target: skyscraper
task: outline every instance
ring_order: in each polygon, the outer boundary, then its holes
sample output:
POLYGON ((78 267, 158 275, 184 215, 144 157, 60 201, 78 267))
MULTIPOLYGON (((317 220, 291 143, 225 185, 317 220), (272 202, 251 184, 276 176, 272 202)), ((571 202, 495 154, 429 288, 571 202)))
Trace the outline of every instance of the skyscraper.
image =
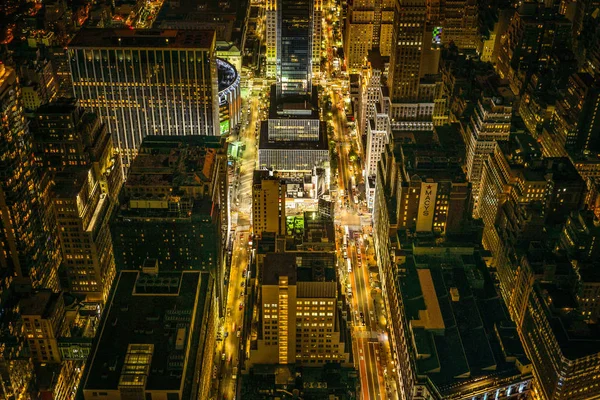
POLYGON ((392 101, 409 100, 414 100, 418 99, 419 84, 421 76, 421 59, 424 46, 428 45, 425 41, 425 30, 428 12, 426 0, 409 0, 400 4, 400 0, 396 2, 395 21, 393 35, 389 77, 390 93, 392 101))
POLYGON ((48 181, 41 178, 36 168, 32 148, 32 139, 24 117, 20 88, 15 71, 0 64, 0 148, 0 266, 4 276, 29 277, 33 285, 54 289, 59 287, 57 272, 60 259, 56 237, 47 206, 48 181))
POLYGON ((269 79, 275 79, 277 75, 277 44, 279 28, 278 27, 277 0, 267 0, 265 3, 265 33, 266 55, 266 77, 269 79))
MULTIPOLYGON (((565 95, 556 102, 556 106, 552 117, 550 129, 555 139, 555 143, 559 148, 559 152, 564 150, 574 153, 589 153, 596 154, 600 152, 600 118, 596 118, 600 108, 600 76, 595 78, 586 73, 576 73, 570 77, 565 95)), ((552 149, 548 149, 546 153, 552 153, 552 149)))
POLYGON ((278 97, 305 95, 310 94, 312 90, 312 41, 314 0, 278 0, 277 8, 278 16, 278 30, 279 37, 277 41, 277 91, 278 97))
POLYGON ((72 292, 85 296, 88 301, 106 302, 115 274, 113 249, 109 229, 109 223, 123 179, 119 158, 115 156, 111 136, 97 115, 81 108, 74 99, 61 99, 40 107, 33 116, 31 124, 36 158, 42 168, 52 175, 54 186, 52 192, 52 205, 62 252, 61 276, 63 286, 72 292))
POLYGON ((285 233, 285 214, 286 184, 276 177, 270 176, 267 171, 255 171, 253 184, 252 215, 253 230, 256 235, 260 236, 264 232, 276 233, 281 235, 285 233))
POLYGON ((394 0, 378 0, 372 1, 358 0, 349 5, 345 29, 344 48, 347 66, 350 73, 358 73, 365 64, 366 58, 370 50, 377 48, 382 56, 389 56, 392 45, 393 17, 394 17, 394 0))
POLYGON ((68 50, 75 96, 80 99, 81 105, 97 112, 107 124, 126 168, 130 165, 143 138, 149 135, 219 135, 219 109, 217 72, 215 52, 215 32, 211 30, 140 30, 118 29, 81 29, 69 44, 68 50))
POLYGON ((489 154, 493 152, 497 141, 504 141, 509 139, 512 116, 513 95, 508 87, 504 86, 505 82, 493 79, 488 81, 489 86, 483 87, 484 91, 479 99, 474 113, 467 127, 464 140, 467 146, 467 157, 466 161, 467 177, 473 186, 474 215, 479 215, 477 210, 483 165, 489 154))

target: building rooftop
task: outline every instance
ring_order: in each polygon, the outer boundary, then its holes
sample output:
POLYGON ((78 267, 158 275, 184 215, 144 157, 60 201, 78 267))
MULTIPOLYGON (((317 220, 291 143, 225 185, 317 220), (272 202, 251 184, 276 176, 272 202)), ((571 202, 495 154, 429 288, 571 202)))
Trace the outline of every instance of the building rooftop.
POLYGON ((283 99, 278 99, 276 85, 271 85, 270 96, 269 119, 319 119, 320 115, 319 112, 318 89, 318 85, 313 85, 311 95, 301 96, 287 96, 283 99))
POLYGON ((572 293, 568 290, 562 288, 556 284, 552 283, 536 283, 534 286, 535 293, 542 304, 551 327, 560 347, 562 354, 567 358, 572 360, 590 355, 595 354, 600 352, 600 327, 596 324, 589 324, 583 321, 581 314, 577 309, 577 302, 572 293))
POLYGON ((73 38, 67 47, 72 48, 163 48, 205 50, 214 49, 216 37, 214 30, 206 30, 146 29, 97 28, 81 28, 73 38))
POLYGON ((298 282, 335 282, 335 254, 330 252, 322 252, 310 251, 303 252, 268 253, 265 257, 263 269, 263 279, 262 283, 265 285, 278 285, 280 276, 289 276, 288 285, 294 285, 298 282))
POLYGON ((517 376, 521 374, 514 362, 517 357, 524 366, 530 363, 524 357, 524 351, 519 341, 513 341, 502 350, 495 327, 509 322, 507 310, 496 292, 481 255, 472 248, 456 251, 444 248, 415 248, 406 260, 404 276, 400 276, 398 282, 403 299, 405 314, 410 326, 411 337, 414 347, 412 356, 415 360, 419 377, 427 377, 443 396, 464 390, 468 385, 485 385, 485 381, 503 377, 517 376))
POLYGON ((251 374, 241 376, 242 382, 240 397, 245 400, 273 400, 282 398, 284 392, 277 390, 284 388, 288 392, 298 391, 298 396, 305 400, 328 399, 349 400, 357 398, 356 388, 358 381, 358 374, 355 369, 343 367, 336 363, 328 363, 321 367, 300 367, 292 365, 253 365, 251 374))
POLYGON ((268 130, 268 121, 262 121, 260 128, 259 150, 287 150, 285 149, 293 150, 328 150, 326 123, 321 121, 319 125, 319 140, 313 140, 309 141, 297 140, 290 141, 284 140, 270 140, 268 130))
POLYGON ((29 297, 22 299, 19 303, 20 314, 24 316, 39 316, 44 319, 48 318, 52 315, 62 296, 62 292, 55 293, 50 290, 42 290, 29 297))
POLYGON ((128 384, 142 387, 145 391, 158 390, 179 390, 183 385, 184 393, 183 398, 189 398, 190 393, 185 391, 189 386, 184 383, 190 381, 195 369, 201 367, 195 365, 201 326, 210 292, 209 275, 200 272, 160 273, 155 276, 145 275, 135 271, 122 271, 116 279, 114 291, 108 303, 95 345, 88 363, 87 374, 82 381, 84 390, 118 390, 119 385, 128 384))
POLYGON ((88 167, 69 166, 63 171, 56 173, 54 180, 55 184, 53 188, 54 193, 60 198, 71 198, 79 194, 82 188, 86 183, 88 179, 88 175, 92 170, 88 167))
POLYGON ((200 186, 211 181, 216 163, 217 153, 224 147, 220 138, 215 136, 206 136, 194 135, 192 136, 149 136, 144 139, 140 147, 139 151, 130 168, 127 180, 124 186, 126 191, 133 186, 161 186, 176 189, 182 186, 200 186))
MULTIPOLYGON (((454 182, 466 182, 466 178, 461 166, 462 162, 460 153, 451 151, 446 147, 441 145, 438 139, 439 132, 424 131, 422 132, 394 132, 394 149, 396 160, 403 160, 403 165, 404 171, 410 178, 414 175, 419 175, 423 181, 428 177, 437 180, 451 180, 454 182)), ((449 138, 444 138, 446 145, 451 146, 449 138)), ((442 134, 449 133, 442 131, 442 134)))

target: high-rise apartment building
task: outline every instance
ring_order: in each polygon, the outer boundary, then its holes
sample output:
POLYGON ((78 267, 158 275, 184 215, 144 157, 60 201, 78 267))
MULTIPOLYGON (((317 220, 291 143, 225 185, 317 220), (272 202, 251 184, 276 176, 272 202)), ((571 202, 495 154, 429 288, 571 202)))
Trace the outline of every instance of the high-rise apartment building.
POLYGON ((425 33, 427 24, 428 8, 426 0, 413 0, 405 2, 396 2, 395 9, 395 21, 394 26, 388 83, 390 87, 390 95, 393 102, 408 100, 415 100, 419 98, 419 83, 422 76, 421 65, 421 59, 425 46, 429 46, 425 33))
POLYGON ((270 175, 268 171, 255 171, 252 193, 252 219, 253 231, 255 235, 261 236, 263 232, 269 232, 284 235, 286 231, 286 212, 285 208, 286 202, 286 186, 285 182, 276 177, 270 175))
POLYGON ((109 223, 123 180, 121 168, 112 144, 112 138, 98 116, 81 108, 75 99, 61 99, 38 108, 30 124, 34 139, 34 149, 38 164, 52 176, 54 183, 52 194, 52 205, 62 251, 62 275, 66 280, 62 283, 72 292, 86 296, 87 300, 105 302, 112 284, 115 272, 113 249, 109 229, 109 223))
POLYGON ((314 10, 314 0, 278 0, 277 7, 278 20, 277 25, 278 30, 277 49, 277 97, 304 95, 310 95, 312 91, 312 65, 314 10))
POLYGON ((443 43, 448 43, 453 42, 459 49, 476 49, 479 41, 478 2, 474 0, 451 0, 445 2, 443 8, 443 20, 439 25, 442 29, 442 39, 443 43))
POLYGON ((267 253, 262 260, 260 268, 262 275, 258 305, 259 318, 258 337, 256 347, 252 349, 249 361, 253 364, 299 364, 309 366, 316 366, 331 362, 348 364, 350 360, 350 338, 341 319, 337 304, 338 296, 335 268, 335 254, 331 252, 304 252, 267 253))
POLYGON ((550 148, 545 152, 551 154, 558 152, 565 151, 576 154, 596 154, 600 153, 600 118, 598 114, 600 110, 600 76, 595 78, 588 73, 576 73, 570 77, 565 91, 565 95, 557 101, 551 121, 551 126, 547 135, 554 139, 541 142, 550 148), (555 146, 559 149, 551 149, 555 146))
POLYGON ((472 184, 474 210, 474 215, 478 215, 477 210, 483 164, 488 155, 493 152, 497 141, 503 141, 508 140, 511 130, 513 95, 510 89, 493 77, 487 80, 487 83, 466 129, 464 141, 467 145, 466 164, 467 178, 472 184))
POLYGON ((370 1, 360 0, 352 3, 348 7, 344 36, 344 49, 346 58, 346 62, 349 73, 359 73, 366 64, 367 56, 372 49, 377 48, 382 56, 389 56, 392 48, 392 38, 394 10, 394 2, 390 0, 382 0, 370 1))
POLYGON ((24 332, 28 338, 28 342, 32 358, 35 362, 50 363, 61 363, 61 357, 58 348, 57 338, 63 335, 64 330, 68 328, 64 323, 65 313, 65 305, 63 292, 53 292, 50 290, 43 290, 30 297, 27 297, 21 300, 19 304, 21 315, 23 319, 24 332))
POLYGON ((176 135, 180 136, 199 135, 219 135, 219 113, 218 82, 215 49, 215 32, 211 30, 140 30, 118 29, 81 29, 68 45, 68 50, 75 97, 80 98, 81 105, 96 112, 108 126, 122 159, 124 168, 129 167, 144 137, 151 135, 176 135))
POLYGON ((0 266, 10 275, 29 278, 34 286, 39 286, 55 290, 59 288, 58 269, 61 259, 55 231, 49 210, 49 182, 46 175, 41 177, 36 167, 32 144, 32 139, 23 112, 20 87, 14 70, 0 63, 0 115, 2 122, 0 129, 0 214, 0 266))

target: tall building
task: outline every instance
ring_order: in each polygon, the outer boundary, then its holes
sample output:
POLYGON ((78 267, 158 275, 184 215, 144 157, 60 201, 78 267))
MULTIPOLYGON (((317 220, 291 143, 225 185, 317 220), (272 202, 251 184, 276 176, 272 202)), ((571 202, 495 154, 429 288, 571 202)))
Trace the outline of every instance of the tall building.
POLYGON ((478 2, 474 0, 454 0, 452 1, 446 1, 443 7, 443 20, 439 25, 442 29, 442 39, 443 43, 448 43, 453 42, 459 49, 476 49, 479 41, 478 2))
POLYGON ((481 177, 484 162, 488 155, 493 152, 497 141, 507 141, 510 134, 513 109, 513 95, 510 89, 501 82, 492 77, 492 79, 487 79, 487 83, 480 97, 465 131, 465 141, 467 148, 466 168, 468 180, 472 183, 473 200, 474 206, 473 211, 476 216, 477 214, 481 177))
POLYGON ((366 64, 367 54, 373 49, 377 48, 382 56, 389 56, 392 48, 392 38, 394 11, 394 2, 390 0, 383 0, 369 1, 362 0, 356 1, 349 5, 346 20, 346 25, 344 35, 344 48, 347 66, 349 73, 359 73, 366 64))
POLYGON ((368 81, 362 91, 359 101, 360 108, 359 125, 359 130, 366 136, 365 163, 365 176, 367 204, 370 209, 372 209, 374 200, 377 166, 383 152, 390 139, 392 133, 389 115, 390 105, 388 94, 388 88, 381 83, 381 71, 378 69, 372 69, 362 78, 368 81))
POLYGON ((98 116, 81 108, 74 99, 61 99, 38 108, 31 122, 36 158, 40 166, 53 177, 52 204, 54 211, 54 221, 58 230, 62 253, 61 276, 63 286, 73 292, 87 297, 88 301, 106 302, 115 274, 113 249, 109 229, 109 224, 123 180, 119 159, 115 154, 110 135, 98 116))
POLYGON ((277 58, 277 97, 308 95, 312 94, 312 61, 313 39, 314 9, 314 0, 277 0, 277 13, 278 19, 277 23, 278 33, 276 54, 277 58))
POLYGON ((28 343, 32 358, 35 362, 48 363, 61 363, 61 357, 58 347, 58 337, 62 335, 64 330, 67 328, 64 323, 65 315, 65 304, 62 292, 53 292, 50 290, 42 290, 34 295, 21 300, 19 304, 21 315, 23 319, 24 332, 28 338, 28 343))
MULTIPOLYGON (((319 79, 321 71, 321 56, 323 51, 322 46, 324 26, 323 27, 324 9, 323 0, 314 0, 313 18, 312 35, 312 51, 311 55, 312 61, 312 78, 315 80, 319 79)), ((327 0, 325 0, 325 8, 327 5, 327 0)))
POLYGON ((419 98, 419 83, 422 76, 421 65, 421 60, 424 48, 429 45, 425 34, 428 12, 426 0, 412 0, 407 2, 396 2, 395 9, 395 19, 390 60, 390 68, 388 80, 390 88, 390 95, 393 102, 408 100, 415 100, 419 98))
POLYGON ((558 14, 550 1, 548 6, 542 3, 526 2, 519 5, 517 12, 513 15, 506 32, 501 36, 496 67, 498 74, 504 79, 508 79, 511 89, 515 94, 522 94, 527 85, 532 73, 536 71, 536 67, 546 65, 551 55, 556 52, 570 52, 572 31, 571 24, 564 16, 558 14))
POLYGON ((448 157, 448 153, 452 153, 441 146, 430 146, 408 145, 395 146, 394 150, 396 159, 399 164, 398 203, 397 225, 399 229, 407 229, 413 231, 422 232, 457 233, 462 230, 464 223, 469 217, 471 198, 471 184, 467 181, 460 164, 460 159, 455 156, 448 157))
POLYGON ((94 176, 101 184, 102 192, 107 194, 116 201, 123 182, 123 176, 120 164, 120 158, 116 156, 112 138, 106 124, 101 121, 98 115, 82 108, 77 100, 72 98, 61 98, 39 108, 33 115, 30 125, 33 136, 33 142, 36 161, 44 171, 58 172, 75 167, 91 167, 94 176))
MULTIPOLYGON (((600 259, 600 221, 591 210, 572 212, 563 227, 560 237, 560 246, 568 252, 573 259, 584 262, 589 261, 594 262, 600 259)), ((598 303, 600 307, 600 298, 590 296, 589 301, 598 303)))
MULTIPOLYGON (((389 222, 395 230, 407 230, 411 232, 434 232, 438 234, 460 233, 470 216, 471 184, 467 181, 461 166, 462 157, 456 147, 450 140, 440 141, 451 134, 444 129, 439 129, 439 133, 417 132, 410 134, 395 131, 380 158, 376 178, 377 182, 374 203, 376 209, 377 202, 388 202, 380 197, 390 196, 390 201, 387 208, 389 222), (383 185, 379 193, 379 184, 383 185)), ((454 135, 458 140, 458 133, 454 131, 454 135)), ((384 204, 380 203, 379 207, 384 209, 384 204)))
POLYGON ((81 105, 96 112, 109 127, 125 168, 129 167, 144 137, 151 135, 205 135, 210 136, 219 135, 219 103, 214 31, 184 30, 84 29, 77 33, 68 46, 68 51, 75 97, 80 98, 81 105))
POLYGON ((337 304, 338 296, 335 267, 335 254, 331 252, 305 252, 266 253, 259 268, 262 272, 258 305, 259 319, 258 336, 256 346, 251 352, 249 360, 251 364, 300 364, 306 366, 313 366, 332 362, 348 364, 350 360, 350 338, 341 319, 337 304))
POLYGON ((285 182, 276 177, 272 176, 266 171, 255 171, 252 193, 252 221, 253 231, 255 235, 261 236, 263 232, 275 233, 279 235, 284 235, 286 231, 286 186, 285 182))
POLYGON ((20 88, 15 71, 0 63, 0 115, 2 122, 0 129, 1 146, 0 151, 0 224, 0 266, 5 276, 27 277, 33 285, 57 290, 59 288, 58 269, 61 259, 55 230, 51 220, 48 194, 49 190, 49 182, 46 175, 41 177, 35 163, 31 136, 23 112, 20 88))
MULTIPOLYGON (((577 73, 570 76, 564 96, 558 99, 552 117, 549 135, 555 139, 544 143, 549 147, 556 146, 559 153, 562 149, 575 154, 596 154, 600 153, 600 137, 597 133, 600 129, 600 118, 596 118, 600 108, 600 75, 595 78, 586 73, 577 73)), ((554 150, 550 148, 547 153, 553 154, 554 150)))
POLYGON ((115 288, 110 298, 82 383, 83 398, 87 400, 102 398, 120 399, 147 398, 208 399, 211 385, 216 326, 213 280, 209 274, 196 271, 172 272, 159 272, 155 264, 147 267, 144 272, 127 270, 120 272, 116 279, 115 288))
POLYGON ((265 34, 266 56, 266 69, 265 74, 268 79, 275 79, 277 76, 277 55, 279 28, 278 21, 279 23, 277 7, 278 1, 276 0, 268 0, 265 4, 265 34))
POLYGON ((117 269, 140 269, 148 259, 155 259, 163 271, 173 270, 180 271, 191 270, 212 272, 215 277, 217 304, 223 301, 225 270, 223 249, 229 227, 229 219, 227 187, 226 149, 219 137, 203 136, 176 137, 172 136, 151 136, 144 139, 137 157, 131 167, 128 178, 121 193, 121 206, 112 224, 111 230, 117 269))

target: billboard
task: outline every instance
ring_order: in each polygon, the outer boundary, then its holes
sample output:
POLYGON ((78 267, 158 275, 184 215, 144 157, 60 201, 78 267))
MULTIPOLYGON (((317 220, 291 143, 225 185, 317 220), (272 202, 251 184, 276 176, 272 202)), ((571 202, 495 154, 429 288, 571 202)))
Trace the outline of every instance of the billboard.
POLYGON ((435 48, 440 48, 442 44, 442 34, 443 28, 440 26, 438 26, 433 28, 432 35, 432 48, 437 49, 435 48))
POLYGON ((228 134, 230 130, 230 121, 228 117, 227 119, 220 122, 220 134, 223 135, 228 134))
POLYGON ((434 215, 435 204, 437 193, 437 183, 431 183, 421 182, 421 188, 417 218, 416 231, 419 232, 428 232, 432 230, 434 215))

